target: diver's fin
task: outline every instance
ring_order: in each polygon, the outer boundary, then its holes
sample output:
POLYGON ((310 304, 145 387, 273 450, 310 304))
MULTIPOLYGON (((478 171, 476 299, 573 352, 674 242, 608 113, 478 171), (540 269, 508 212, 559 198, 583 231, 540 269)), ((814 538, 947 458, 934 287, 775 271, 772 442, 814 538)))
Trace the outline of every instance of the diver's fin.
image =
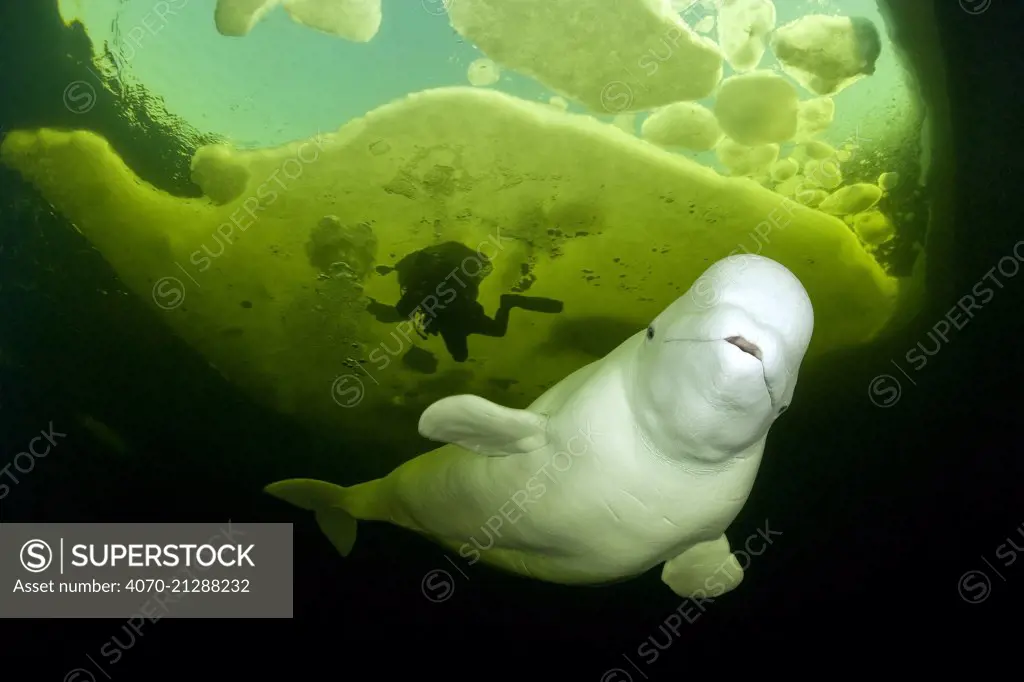
POLYGON ((288 479, 269 484, 263 490, 271 495, 303 509, 314 511, 318 525, 336 549, 344 556, 348 556, 352 549, 356 538, 357 520, 341 506, 345 496, 345 487, 313 479, 288 479))
POLYGON ((419 421, 419 431, 422 436, 432 440, 455 444, 470 450, 490 456, 500 456, 533 451, 545 445, 549 441, 546 430, 547 419, 544 415, 500 406, 478 396, 465 394, 445 398, 430 405, 423 413, 419 421))
POLYGON ((500 303, 503 307, 516 307, 528 311, 547 313, 561 313, 564 308, 564 303, 560 300, 543 297, 525 296, 513 294, 506 294, 501 296, 500 303))

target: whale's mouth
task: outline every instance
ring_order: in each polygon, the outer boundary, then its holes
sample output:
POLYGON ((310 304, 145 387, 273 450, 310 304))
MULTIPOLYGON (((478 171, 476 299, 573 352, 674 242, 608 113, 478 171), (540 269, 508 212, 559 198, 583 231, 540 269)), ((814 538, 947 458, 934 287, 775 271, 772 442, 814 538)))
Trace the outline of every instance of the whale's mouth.
POLYGON ((701 339, 679 338, 666 338, 663 342, 680 342, 719 343, 723 340, 738 348, 745 353, 750 355, 758 360, 761 364, 762 373, 766 390, 773 409, 776 404, 776 400, 772 386, 768 379, 767 373, 763 360, 763 354, 761 349, 758 345, 739 335, 735 335, 721 339, 701 339))
POLYGON ((733 336, 723 339, 727 342, 735 346, 744 352, 756 358, 762 365, 762 372, 769 399, 774 409, 776 402, 775 397, 764 366, 763 359, 763 355, 760 347, 742 336, 733 336))
POLYGON ((724 340, 735 346, 744 352, 754 357, 760 361, 763 360, 761 349, 755 344, 740 336, 732 336, 727 338, 724 340))

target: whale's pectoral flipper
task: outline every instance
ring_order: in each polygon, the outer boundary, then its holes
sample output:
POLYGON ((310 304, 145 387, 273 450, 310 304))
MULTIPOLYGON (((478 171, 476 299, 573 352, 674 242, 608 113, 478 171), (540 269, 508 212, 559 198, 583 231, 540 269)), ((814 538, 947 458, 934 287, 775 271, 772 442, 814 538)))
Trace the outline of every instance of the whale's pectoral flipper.
POLYGON ((731 552, 727 538, 724 534, 716 540, 698 543, 664 564, 661 579, 680 597, 716 597, 730 591, 740 584, 743 578, 743 571, 736 558, 731 552))
POLYGON ((342 556, 347 556, 352 550, 356 537, 357 521, 347 510, 346 488, 326 482, 312 479, 290 479, 273 483, 265 487, 265 492, 301 508, 315 512, 315 517, 320 528, 342 556))
POLYGON ((519 410, 500 406, 476 395, 458 395, 442 399, 432 404, 422 414, 419 423, 419 431, 421 435, 432 440, 454 444, 488 456, 504 456, 517 453, 530 452, 544 446, 548 441, 546 416, 524 410, 519 410))

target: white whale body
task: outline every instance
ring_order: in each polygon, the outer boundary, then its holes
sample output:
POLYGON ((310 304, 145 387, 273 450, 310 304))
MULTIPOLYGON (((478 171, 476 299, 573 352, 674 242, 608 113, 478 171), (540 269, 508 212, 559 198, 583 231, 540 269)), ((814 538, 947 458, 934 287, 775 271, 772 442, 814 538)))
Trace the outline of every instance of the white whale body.
POLYGON ((651 322, 605 357, 573 372, 523 410, 507 408, 473 395, 455 395, 434 403, 422 413, 418 428, 423 436, 446 444, 402 464, 385 477, 349 487, 308 479, 289 479, 266 486, 270 494, 314 513, 321 528, 343 556, 352 551, 357 520, 386 521, 419 533, 468 558, 535 579, 569 585, 609 583, 637 576, 663 563, 662 580, 680 597, 699 593, 713 574, 723 592, 735 588, 744 575, 724 534, 744 504, 753 485, 771 425, 789 406, 813 326, 813 309, 802 284, 784 266, 761 256, 739 255, 715 263, 681 296, 651 322))

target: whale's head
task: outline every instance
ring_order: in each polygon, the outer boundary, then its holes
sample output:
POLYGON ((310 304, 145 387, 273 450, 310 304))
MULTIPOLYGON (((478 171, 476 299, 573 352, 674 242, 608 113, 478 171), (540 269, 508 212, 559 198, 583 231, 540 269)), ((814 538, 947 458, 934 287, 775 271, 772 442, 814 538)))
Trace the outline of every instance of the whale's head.
POLYGON ((735 255, 714 264, 698 278, 689 290, 655 318, 639 340, 631 386, 635 416, 646 443, 664 456, 718 462, 750 452, 761 445, 771 424, 790 406, 801 362, 813 332, 813 311, 808 295, 799 280, 786 268, 773 260, 753 255, 735 255))

